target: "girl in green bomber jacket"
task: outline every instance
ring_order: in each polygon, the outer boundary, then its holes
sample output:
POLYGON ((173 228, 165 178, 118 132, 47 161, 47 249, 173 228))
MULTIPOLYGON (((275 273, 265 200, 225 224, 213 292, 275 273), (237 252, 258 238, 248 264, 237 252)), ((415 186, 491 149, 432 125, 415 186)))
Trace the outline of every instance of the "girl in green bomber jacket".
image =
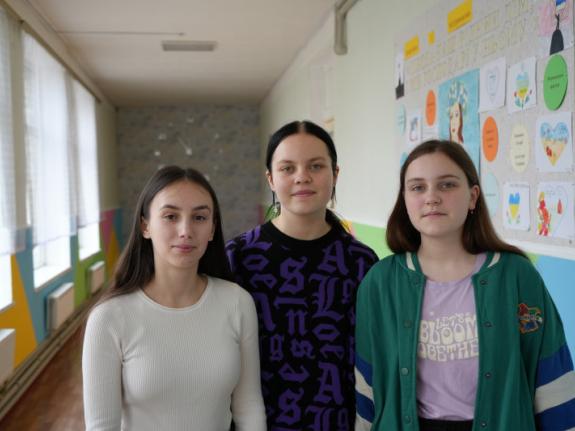
POLYGON ((491 430, 498 431, 575 430, 575 374, 560 318, 539 274, 521 251, 499 239, 490 221, 485 201, 480 191, 477 171, 462 146, 452 142, 435 140, 422 143, 410 153, 400 171, 400 190, 387 227, 387 243, 395 254, 377 263, 365 277, 358 291, 356 315, 356 430, 396 431, 491 430))

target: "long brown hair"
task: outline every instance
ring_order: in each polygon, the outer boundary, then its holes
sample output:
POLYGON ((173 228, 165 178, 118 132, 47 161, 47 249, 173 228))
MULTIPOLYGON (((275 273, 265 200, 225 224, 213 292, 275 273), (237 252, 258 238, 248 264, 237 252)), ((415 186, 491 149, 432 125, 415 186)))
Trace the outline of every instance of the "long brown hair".
MULTIPOLYGON (((406 172, 410 164, 421 156, 434 153, 440 153, 446 156, 461 168, 465 175, 469 187, 480 186, 479 176, 472 160, 461 145, 447 140, 429 140, 417 146, 408 156, 400 170, 400 187, 394 207, 388 221, 386 234, 387 244, 394 253, 417 252, 421 244, 421 236, 411 222, 408 215, 404 197, 406 172)), ((474 211, 469 213, 464 223, 461 241, 465 250, 472 254, 491 251, 510 252, 527 257, 522 250, 505 242, 499 238, 492 224, 484 197, 480 190, 474 211)))
POLYGON ((151 281, 155 273, 153 249, 151 240, 143 237, 141 229, 141 219, 148 220, 150 207, 152 200, 161 190, 174 183, 181 181, 188 181, 198 185, 206 190, 210 194, 214 207, 213 217, 214 229, 213 239, 209 242, 206 251, 199 261, 198 272, 211 276, 232 281, 231 273, 225 251, 220 207, 215 193, 210 184, 200 172, 192 168, 183 168, 176 166, 167 166, 157 171, 148 181, 139 196, 134 215, 130 235, 116 267, 110 287, 103 294, 98 303, 102 302, 114 297, 130 293, 142 288, 151 281))

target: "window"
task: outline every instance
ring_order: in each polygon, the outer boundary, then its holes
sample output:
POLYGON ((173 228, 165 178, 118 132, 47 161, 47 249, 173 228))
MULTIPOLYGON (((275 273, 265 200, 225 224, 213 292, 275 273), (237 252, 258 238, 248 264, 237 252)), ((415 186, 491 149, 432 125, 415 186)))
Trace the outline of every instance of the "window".
POLYGON ((66 71, 32 36, 23 33, 25 76, 25 103, 27 186, 29 209, 29 223, 32 227, 33 255, 36 259, 34 265, 34 287, 39 288, 52 278, 70 267, 69 237, 74 231, 72 208, 70 174, 71 160, 69 156, 70 127, 66 86, 66 71))
POLYGON ((72 92, 70 113, 74 126, 72 128, 74 148, 75 170, 75 194, 77 198, 77 203, 79 254, 81 260, 86 258, 100 250, 99 218, 100 220, 98 175, 97 141, 95 99, 78 81, 72 80, 69 88, 72 92))
POLYGON ((10 36, 14 23, 10 21, 4 10, 0 8, 0 198, 0 310, 12 303, 12 292, 10 254, 16 252, 16 237, 15 180, 14 149, 14 136, 12 126, 12 88, 10 36))
POLYGON ((10 255, 5 254, 0 256, 0 310, 2 310, 8 306, 12 304, 12 285, 11 268, 10 255))

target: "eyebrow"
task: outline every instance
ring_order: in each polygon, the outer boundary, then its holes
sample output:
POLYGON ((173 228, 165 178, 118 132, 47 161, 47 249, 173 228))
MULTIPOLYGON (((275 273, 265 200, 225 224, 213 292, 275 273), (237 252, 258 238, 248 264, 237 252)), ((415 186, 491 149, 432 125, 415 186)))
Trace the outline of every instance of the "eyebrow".
MULTIPOLYGON (((308 160, 307 162, 321 161, 325 161, 326 159, 326 157, 322 156, 317 156, 319 157, 315 157, 308 160)), ((294 163, 294 161, 287 159, 283 159, 276 162, 279 164, 284 163, 294 163)))
MULTIPOLYGON (((205 205, 200 205, 192 208, 193 212, 194 211, 206 210, 211 211, 211 209, 209 205, 207 205, 203 204, 205 205)), ((166 209, 179 210, 183 210, 179 207, 171 204, 164 204, 160 209, 161 210, 166 209)))
MULTIPOLYGON (((447 175, 442 175, 436 178, 438 180, 446 179, 450 178, 454 178, 459 180, 462 179, 458 176, 453 174, 445 174, 447 175)), ((422 181, 426 181, 425 180, 424 178, 412 178, 407 180, 406 179, 406 183, 422 181)))

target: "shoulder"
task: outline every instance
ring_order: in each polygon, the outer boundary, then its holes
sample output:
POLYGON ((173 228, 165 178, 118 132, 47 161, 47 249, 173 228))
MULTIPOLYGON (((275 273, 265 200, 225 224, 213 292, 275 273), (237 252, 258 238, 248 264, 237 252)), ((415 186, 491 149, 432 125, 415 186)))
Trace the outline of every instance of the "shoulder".
POLYGON ((107 300, 95 306, 91 311, 87 320, 86 332, 88 333, 93 331, 97 333, 103 331, 112 334, 119 334, 125 329, 125 315, 129 309, 131 313, 136 309, 137 292, 132 293, 119 296, 107 300))
POLYGON ((506 252, 498 252, 500 253, 495 253, 493 259, 497 259, 497 255, 499 254, 499 261, 497 266, 506 273, 510 274, 515 274, 521 278, 532 279, 534 276, 537 281, 540 277, 538 272, 533 263, 528 259, 523 256, 514 253, 506 252))
POLYGON ((380 260, 373 265, 366 275, 361 284, 360 290, 379 289, 379 285, 391 286, 390 280, 394 278, 397 282, 403 275, 407 275, 410 273, 416 274, 415 270, 410 270, 406 264, 406 254, 392 254, 380 260))
POLYGON ((374 262, 378 260, 377 256, 373 249, 356 238, 351 234, 343 229, 341 233, 340 232, 340 237, 347 243, 350 253, 357 254, 362 254, 367 256, 371 258, 374 262))
POLYGON ((214 295, 216 295, 219 303, 225 303, 235 308, 239 307, 240 309, 253 306, 253 300, 250 294, 244 289, 236 283, 218 278, 214 277, 209 277, 209 281, 212 287, 214 295))

